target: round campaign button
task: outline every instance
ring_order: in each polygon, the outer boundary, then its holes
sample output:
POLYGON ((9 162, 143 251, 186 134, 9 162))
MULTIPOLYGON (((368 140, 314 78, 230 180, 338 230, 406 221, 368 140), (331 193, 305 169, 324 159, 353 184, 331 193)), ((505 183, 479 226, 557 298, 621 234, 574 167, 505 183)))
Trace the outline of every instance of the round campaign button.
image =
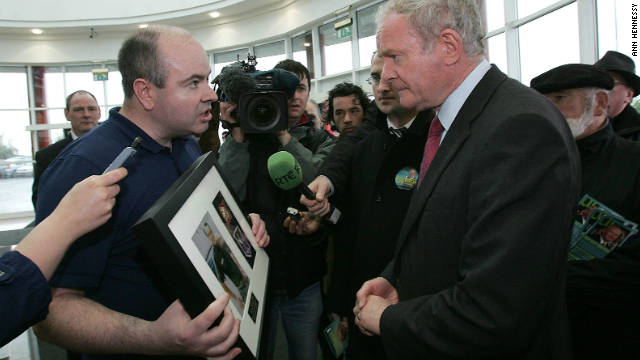
POLYGON ((412 190, 416 185, 418 181, 419 173, 415 168, 409 167, 405 167, 398 171, 395 177, 395 183, 398 188, 402 190, 412 190))

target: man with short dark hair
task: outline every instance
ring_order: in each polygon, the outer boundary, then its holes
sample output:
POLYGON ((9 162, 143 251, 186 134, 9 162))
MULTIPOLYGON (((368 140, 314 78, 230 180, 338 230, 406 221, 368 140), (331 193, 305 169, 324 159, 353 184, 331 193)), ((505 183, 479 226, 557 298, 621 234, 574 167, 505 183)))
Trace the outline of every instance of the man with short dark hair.
MULTIPOLYGON (((210 70, 209 61, 201 45, 186 30, 165 26, 151 26, 139 31, 124 42, 119 52, 118 63, 126 96, 122 107, 109 110, 109 118, 99 127, 69 145, 51 165, 41 181, 41 193, 36 212, 36 221, 40 222, 53 210, 61 197, 75 182, 93 174, 101 174, 118 154, 137 138, 142 138, 135 155, 123 164, 130 175, 119 183, 121 190, 112 218, 105 224, 76 242, 70 249, 51 280, 52 300, 48 317, 35 328, 38 336, 73 351, 83 353, 83 359, 135 359, 168 356, 172 358, 225 356, 231 358, 241 351, 237 348, 231 349, 238 336, 239 324, 227 306, 229 298, 227 294, 220 297, 194 319, 187 314, 182 305, 159 281, 156 271, 142 253, 140 241, 133 235, 132 226, 189 167, 200 154, 199 146, 192 135, 206 131, 211 115, 211 103, 218 100, 208 81, 210 70), (220 316, 220 324, 211 327, 220 316), (160 66, 150 66, 157 62, 160 66)), ((268 237, 264 232, 264 224, 252 213, 253 229, 260 246, 268 244, 268 237)))
POLYGON ((353 131, 362 123, 364 115, 364 109, 366 109, 370 101, 362 89, 358 86, 348 82, 344 82, 336 85, 329 93, 328 103, 329 105, 328 117, 329 121, 335 124, 336 128, 340 135, 346 135, 353 131))
POLYGON ((640 115, 631 105, 632 99, 640 93, 640 78, 635 73, 635 64, 633 60, 624 54, 614 51, 607 51, 607 53, 593 65, 609 72, 614 81, 614 85, 609 94, 609 100, 608 115, 611 120, 614 132, 619 135, 625 138, 636 142, 640 141, 640 115))
POLYGON ((83 90, 78 90, 70 94, 66 97, 64 113, 66 118, 71 124, 71 128, 68 134, 62 139, 40 150, 35 153, 34 180, 32 191, 32 202, 35 210, 36 207, 38 188, 40 177, 49 165, 68 144, 97 126, 101 115, 100 107, 94 95, 87 91, 83 90))
MULTIPOLYGON (((326 194, 333 187, 334 193, 330 200, 343 212, 333 241, 335 257, 329 291, 327 295, 327 311, 341 318, 342 324, 348 327, 349 339, 348 358, 353 359, 384 359, 385 355, 380 338, 363 335, 354 324, 352 310, 355 293, 363 282, 380 273, 391 259, 396 245, 395 236, 399 231, 412 195, 417 185, 418 174, 429 124, 434 115, 430 109, 422 112, 401 107, 398 94, 389 83, 380 81, 383 67, 383 59, 377 56, 372 59, 370 83, 375 97, 375 103, 370 104, 366 112, 367 122, 361 125, 353 134, 338 141, 334 150, 338 151, 354 138, 362 138, 341 154, 332 151, 321 168, 318 176, 309 186, 315 190, 326 194)), ((304 198, 301 202, 306 205, 314 206, 314 202, 304 198)))
POLYGON ((333 146, 333 136, 323 130, 316 129, 305 113, 310 88, 309 71, 305 66, 295 60, 283 60, 274 68, 286 70, 298 76, 299 82, 293 96, 288 99, 289 126, 286 130, 256 134, 245 134, 231 113, 238 106, 229 102, 220 102, 221 118, 231 124, 231 135, 222 145, 219 152, 219 162, 223 173, 234 182, 230 183, 246 210, 258 213, 264 218, 271 238, 271 245, 266 249, 270 257, 269 287, 263 334, 267 337, 260 358, 272 359, 274 355, 278 316, 282 319, 287 340, 289 359, 315 359, 322 304, 320 282, 326 271, 326 244, 324 231, 308 235, 290 234, 284 227, 287 207, 302 208, 298 202, 299 192, 281 190, 273 182, 268 174, 267 161, 270 156, 278 151, 286 151, 292 154, 301 167, 303 179, 306 184, 315 178, 318 169, 333 146))
POLYGON ((398 92, 400 103, 405 108, 434 109, 437 115, 431 123, 423 155, 418 183, 399 234, 393 259, 379 277, 365 282, 357 293, 354 309, 355 323, 366 335, 380 335, 387 357, 398 359, 462 359, 466 358, 521 359, 565 359, 571 356, 564 298, 564 278, 569 236, 579 189, 579 158, 567 124, 554 106, 537 92, 508 77, 486 61, 483 42, 484 34, 478 2, 474 0, 389 0, 383 4, 378 15, 377 47, 384 63, 381 79, 398 92))

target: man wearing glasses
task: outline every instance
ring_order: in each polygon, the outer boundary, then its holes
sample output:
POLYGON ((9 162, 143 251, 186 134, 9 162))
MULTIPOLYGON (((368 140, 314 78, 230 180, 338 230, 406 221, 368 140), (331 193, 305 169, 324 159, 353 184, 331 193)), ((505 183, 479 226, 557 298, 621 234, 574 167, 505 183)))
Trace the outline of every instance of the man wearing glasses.
MULTIPOLYGON (((327 311, 335 318, 339 317, 343 327, 348 327, 350 343, 348 350, 350 359, 383 359, 385 353, 379 338, 366 336, 359 332, 353 321, 352 311, 356 291, 364 281, 379 274, 390 260, 394 252, 396 235, 399 231, 417 180, 428 128, 434 115, 431 110, 419 112, 414 108, 408 110, 400 105, 397 91, 393 90, 389 83, 380 81, 383 64, 382 58, 374 57, 372 62, 370 82, 375 98, 375 103, 369 106, 365 115, 366 121, 355 132, 338 143, 321 168, 320 175, 309 187, 328 196, 332 182, 335 192, 332 199, 343 212, 343 216, 338 225, 335 245, 335 260, 333 266, 333 276, 328 295, 327 311), (359 142, 350 140, 361 138, 359 142)), ((302 203, 314 209, 315 202, 303 199, 302 203)))
POLYGON ((611 120, 614 132, 620 136, 636 142, 640 141, 640 115, 631 105, 632 99, 640 93, 640 78, 635 73, 635 65, 633 60, 625 55, 615 51, 608 51, 601 59, 594 64, 595 66, 608 71, 611 76, 614 80, 614 87, 609 93, 609 100, 608 115, 611 120))

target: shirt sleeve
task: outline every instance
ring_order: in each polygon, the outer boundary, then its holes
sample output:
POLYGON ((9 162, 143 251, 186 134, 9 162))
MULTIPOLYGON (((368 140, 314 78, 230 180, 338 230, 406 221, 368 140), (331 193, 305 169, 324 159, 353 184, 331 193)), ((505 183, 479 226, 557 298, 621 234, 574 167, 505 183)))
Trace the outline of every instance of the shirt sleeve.
POLYGON ((219 152, 219 164, 223 172, 228 179, 232 179, 230 185, 238 196, 240 201, 245 201, 247 194, 246 186, 249 172, 250 157, 249 150, 249 144, 236 142, 230 135, 225 142, 221 145, 219 152))
POLYGON ((0 328, 0 346, 4 345, 20 334, 32 325, 45 319, 48 313, 48 306, 51 300, 51 294, 47 281, 35 263, 17 251, 11 251, 0 257, 0 317, 2 324, 0 328))

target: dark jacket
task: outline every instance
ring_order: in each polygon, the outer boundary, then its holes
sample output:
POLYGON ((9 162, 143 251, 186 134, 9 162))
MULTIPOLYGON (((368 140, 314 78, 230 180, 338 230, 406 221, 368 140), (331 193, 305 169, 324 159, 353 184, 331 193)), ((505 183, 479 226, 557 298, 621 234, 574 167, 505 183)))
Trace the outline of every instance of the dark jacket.
POLYGON ((619 115, 612 119, 612 123, 614 132, 620 136, 629 140, 636 142, 640 141, 640 115, 631 105, 627 105, 619 115))
POLYGON ((37 202, 37 194, 40 177, 49 165, 68 144, 72 141, 72 136, 68 132, 64 138, 40 150, 35 153, 34 178, 34 182, 32 188, 32 202, 35 210, 37 202))
POLYGON ((264 220, 271 239, 270 244, 266 249, 271 261, 271 270, 269 278, 269 289, 286 290, 290 298, 297 296, 302 290, 320 280, 326 272, 325 254, 326 250, 326 235, 324 230, 308 236, 300 236, 290 233, 283 227, 287 206, 303 209, 299 202, 300 193, 296 191, 284 191, 275 186, 268 173, 267 160, 273 153, 282 150, 289 151, 300 164, 305 182, 308 183, 316 177, 317 169, 324 158, 321 153, 329 150, 333 137, 325 131, 312 128, 310 122, 290 131, 293 140, 283 148, 272 134, 256 135, 248 135, 248 143, 238 143, 229 137, 220 148, 220 163, 223 173, 231 182, 231 188, 236 192, 245 211, 259 213, 264 220))
POLYGON ((620 214, 626 218, 640 224, 640 144, 625 139, 615 134, 609 123, 604 128, 587 137, 577 140, 582 166, 582 180, 583 194, 587 194, 620 214))
POLYGON ((414 194, 401 229, 394 258, 382 274, 398 291, 399 303, 385 308, 380 320, 381 338, 388 357, 396 359, 570 359, 571 355, 565 296, 566 261, 570 231, 580 187, 580 168, 577 148, 565 120, 552 103, 533 90, 508 77, 493 65, 467 98, 445 136, 421 185, 414 194))
POLYGON ((419 171, 429 124, 434 115, 432 111, 423 112, 418 115, 407 132, 399 139, 389 133, 385 114, 381 112, 375 107, 375 117, 366 136, 356 144, 343 164, 333 157, 335 151, 331 153, 319 173, 332 180, 335 193, 331 199, 343 212, 343 216, 338 226, 335 242, 335 260, 332 281, 328 296, 328 310, 344 316, 351 316, 356 292, 363 282, 377 276, 391 259, 397 238, 413 189, 400 189, 396 183, 396 175, 405 168, 419 171))
MULTIPOLYGON (((640 301, 640 243, 637 238, 631 238, 604 258, 586 261, 570 261, 568 265, 567 282, 567 302, 573 337, 575 358, 606 358, 610 356, 611 344, 615 344, 617 356, 621 358, 640 358, 639 338, 640 330, 640 312, 634 309, 640 301)), ((604 128, 593 134, 577 141, 582 161, 583 191, 629 220, 640 223, 640 144, 622 138, 614 133, 611 125, 607 124, 604 128)))
MULTIPOLYGON (((365 281, 378 276, 392 257, 401 225, 412 194, 416 185, 428 128, 434 113, 430 111, 420 113, 403 136, 399 138, 389 132, 386 117, 373 103, 374 110, 371 122, 366 122, 358 127, 365 129, 363 138, 358 141, 354 137, 341 142, 351 141, 354 145, 345 155, 343 160, 334 160, 331 153, 320 172, 332 179, 336 193, 331 199, 343 212, 343 216, 337 227, 333 242, 335 251, 331 281, 327 299, 327 310, 349 318, 349 353, 351 359, 384 359, 384 350, 379 337, 370 337, 360 333, 354 323, 352 310, 356 292, 365 281)), ((340 150, 341 143, 334 148, 340 150)), ((357 130, 352 135, 360 135, 357 130)))

